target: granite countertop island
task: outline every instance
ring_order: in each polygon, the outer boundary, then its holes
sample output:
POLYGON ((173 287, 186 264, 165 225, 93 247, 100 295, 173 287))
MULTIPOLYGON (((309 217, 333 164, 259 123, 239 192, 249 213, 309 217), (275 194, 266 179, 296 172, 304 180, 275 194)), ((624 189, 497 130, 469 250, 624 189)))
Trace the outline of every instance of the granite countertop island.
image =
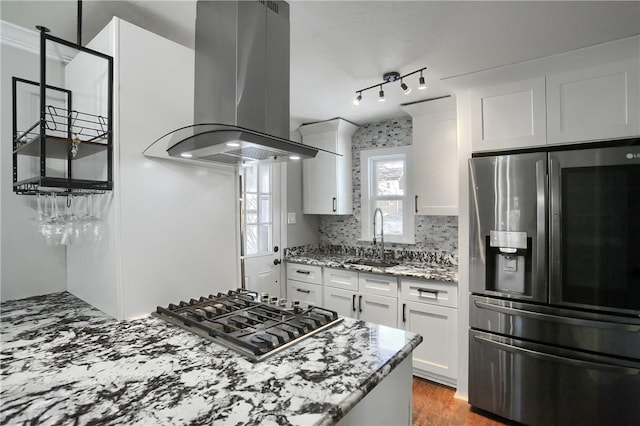
POLYGON ((411 261, 400 261, 399 265, 388 267, 377 267, 354 263, 352 263, 360 258, 348 255, 332 254, 319 254, 302 253, 290 255, 285 257, 285 261, 292 263, 296 263, 342 269, 404 277, 409 277, 454 283, 458 283, 458 266, 437 257, 419 261, 415 260, 411 261))
POLYGON ((342 322, 260 362, 254 364, 232 351, 152 316, 133 320, 117 321, 66 292, 1 303, 0 319, 1 349, 0 424, 99 424, 144 425, 216 424, 226 425, 245 424, 330 425, 341 419, 396 367, 406 359, 423 338, 413 333, 346 318, 342 322))

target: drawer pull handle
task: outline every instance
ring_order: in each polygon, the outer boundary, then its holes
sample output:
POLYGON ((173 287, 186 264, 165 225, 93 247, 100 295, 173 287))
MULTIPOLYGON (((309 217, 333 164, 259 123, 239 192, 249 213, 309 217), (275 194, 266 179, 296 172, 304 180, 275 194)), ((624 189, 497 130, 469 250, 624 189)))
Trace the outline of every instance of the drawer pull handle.
POLYGON ((439 291, 437 290, 425 289, 421 288, 417 288, 419 298, 420 297, 425 297, 433 299, 437 299, 438 297, 439 291))
POLYGON ((295 290, 298 292, 309 294, 310 292, 310 290, 306 290, 298 288, 295 290))
POLYGON ((356 304, 355 306, 356 300, 356 295, 354 295, 356 294, 352 295, 352 311, 355 312, 356 312, 356 304))
POLYGON ((310 275, 311 271, 297 270, 294 272, 301 274, 310 275))
POLYGON ((406 303, 403 303, 402 308, 402 322, 405 323, 406 323, 406 303))
POLYGON ((360 295, 359 298, 359 312, 362 313, 362 295, 360 295))

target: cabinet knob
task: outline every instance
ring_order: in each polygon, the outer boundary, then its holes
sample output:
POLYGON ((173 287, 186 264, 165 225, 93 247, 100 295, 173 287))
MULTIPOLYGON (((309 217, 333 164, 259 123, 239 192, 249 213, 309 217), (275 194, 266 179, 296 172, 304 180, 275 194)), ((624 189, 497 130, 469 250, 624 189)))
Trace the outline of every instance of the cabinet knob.
POLYGON ((273 264, 277 266, 278 265, 282 263, 280 259, 274 259, 273 264))

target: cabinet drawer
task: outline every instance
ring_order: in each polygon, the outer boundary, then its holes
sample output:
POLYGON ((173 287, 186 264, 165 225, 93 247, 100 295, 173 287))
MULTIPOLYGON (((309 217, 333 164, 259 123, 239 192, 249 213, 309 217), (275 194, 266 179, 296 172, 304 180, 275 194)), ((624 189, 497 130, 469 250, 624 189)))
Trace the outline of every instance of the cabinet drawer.
POLYGON ((323 279, 323 284, 327 286, 345 289, 345 290, 358 291, 358 272, 338 269, 324 268, 323 279))
POLYGON ((315 284, 322 284, 322 267, 318 266, 300 264, 292 263, 287 263, 286 271, 287 275, 287 279, 292 279, 298 281, 315 284))
POLYGON ((397 297, 398 291, 398 281, 397 277, 393 277, 377 274, 365 273, 359 272, 358 288, 360 292, 362 292, 392 297, 397 297))
POLYGON ((458 303, 457 285, 449 283, 434 281, 406 279, 401 279, 401 299, 404 301, 412 301, 452 307, 456 308, 458 303))
POLYGON ((287 280, 287 300, 292 301, 299 300, 303 306, 310 305, 321 307, 322 305, 322 286, 317 284, 313 284, 292 280, 287 280))

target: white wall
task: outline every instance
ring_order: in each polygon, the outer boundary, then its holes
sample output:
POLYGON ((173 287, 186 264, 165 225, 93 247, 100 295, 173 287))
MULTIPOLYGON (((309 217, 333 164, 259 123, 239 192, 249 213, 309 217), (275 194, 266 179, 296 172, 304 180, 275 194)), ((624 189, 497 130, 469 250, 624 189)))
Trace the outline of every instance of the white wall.
POLYGON ((230 169, 223 173, 215 169, 143 157, 142 152, 159 137, 170 131, 193 123, 193 81, 194 59, 193 51, 119 19, 115 18, 96 39, 96 43, 109 44, 116 57, 116 115, 113 194, 104 198, 104 214, 110 230, 102 244, 85 247, 70 247, 68 258, 69 290, 114 317, 128 318, 150 313, 156 306, 240 287, 236 239, 238 227, 236 210, 237 200, 235 171, 230 169))
MULTIPOLYGON (((19 196, 12 191, 12 97, 11 80, 13 76, 39 81, 39 57, 36 51, 9 45, 6 39, 7 33, 3 22, 2 41, 0 45, 1 67, 1 95, 0 202, 1 209, 0 226, 0 300, 5 301, 66 290, 65 247, 46 247, 32 231, 31 221, 36 215, 36 202, 34 196, 19 196)), ((61 86, 63 82, 62 63, 50 59, 47 64, 48 70, 48 83, 61 86)))
MULTIPOLYGON (((303 215, 302 198, 302 161, 291 161, 286 164, 287 176, 286 212, 295 214, 296 220, 296 224, 288 224, 286 234, 286 243, 285 247, 292 247, 310 244, 318 244, 319 239, 318 232, 318 215, 303 215)), ((296 130, 291 132, 290 138, 294 141, 301 142, 301 134, 296 130)))

